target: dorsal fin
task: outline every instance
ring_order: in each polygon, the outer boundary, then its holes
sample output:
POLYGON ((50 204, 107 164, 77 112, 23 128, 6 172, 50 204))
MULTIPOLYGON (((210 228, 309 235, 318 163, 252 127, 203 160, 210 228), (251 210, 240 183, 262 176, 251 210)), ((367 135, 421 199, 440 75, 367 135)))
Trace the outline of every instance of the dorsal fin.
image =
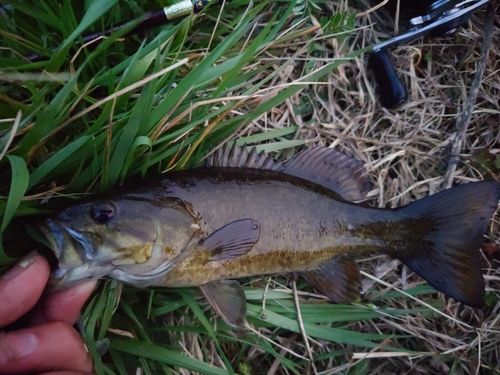
POLYGON ((205 159, 205 165, 208 167, 222 167, 245 168, 261 169, 276 170, 283 165, 279 162, 275 161, 272 157, 265 154, 263 150, 259 154, 254 146, 249 153, 246 145, 239 147, 235 141, 232 146, 226 144, 215 151, 205 159))
POLYGON ((263 152, 257 153, 256 148, 252 148, 250 153, 246 146, 238 146, 235 141, 231 147, 226 144, 206 158, 205 163, 207 167, 226 167, 274 170, 298 177, 318 184, 333 191, 348 201, 360 201, 365 199, 370 187, 366 174, 363 163, 335 150, 324 147, 316 147, 302 151, 293 158, 284 163, 275 160, 263 152))
POLYGON ((324 147, 315 147, 303 151, 293 158, 283 164, 282 168, 276 169, 282 172, 316 183, 332 190, 348 201, 359 201, 364 200, 371 187, 367 177, 363 163, 348 156, 338 151, 324 147))

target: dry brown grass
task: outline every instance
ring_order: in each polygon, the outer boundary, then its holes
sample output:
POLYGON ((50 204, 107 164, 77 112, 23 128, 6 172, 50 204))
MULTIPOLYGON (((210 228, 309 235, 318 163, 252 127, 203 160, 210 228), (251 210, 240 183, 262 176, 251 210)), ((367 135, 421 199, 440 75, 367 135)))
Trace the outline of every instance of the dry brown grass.
MULTIPOLYGON (((374 186, 370 194, 373 203, 380 207, 396 207, 444 189, 444 178, 458 121, 464 111, 481 51, 484 13, 479 13, 452 37, 418 41, 395 49, 391 54, 399 75, 405 83, 411 99, 398 110, 392 111, 381 108, 377 100, 370 71, 366 67, 366 55, 349 61, 329 77, 329 85, 311 85, 271 113, 243 131, 241 135, 292 125, 299 125, 299 135, 307 140, 308 145, 323 145, 336 148, 364 162, 374 186), (310 111, 303 111, 308 104, 310 111)), ((371 353, 354 353, 353 364, 359 358, 370 358, 370 374, 410 374, 444 373, 463 374, 496 373, 500 370, 499 279, 500 219, 497 212, 487 233, 484 261, 487 292, 491 295, 492 305, 482 311, 471 309, 441 295, 434 297, 443 300, 443 315, 428 319, 418 315, 401 318, 385 317, 372 326, 354 325, 352 329, 374 333, 395 330, 409 334, 408 347, 419 352, 420 356, 395 355, 376 350, 371 353)), ((458 156, 459 164, 452 177, 453 183, 458 184, 494 177, 499 181, 498 166, 493 168, 490 161, 500 160, 500 28, 500 14, 497 10, 492 42, 471 120, 458 156)), ((364 289, 373 288, 383 291, 395 288, 404 289, 424 282, 398 262, 385 257, 360 260, 361 267, 370 277, 364 277, 364 289)), ((314 62, 316 68, 324 65, 332 56, 341 58, 354 49, 371 45, 390 37, 387 31, 393 29, 375 12, 359 18, 356 42, 350 48, 326 37, 323 42, 327 53, 321 58, 304 55, 303 60, 314 62)), ((419 308, 425 301, 406 298, 394 300, 393 308, 419 308)), ((365 4, 353 9, 352 2, 340 1, 331 10, 359 12, 369 7, 365 4)), ((300 65, 281 76, 283 84, 295 81, 304 73, 300 65)), ((312 344, 317 353, 325 350, 323 345, 312 344)), ((322 372, 329 373, 344 371, 343 367, 322 372)), ((268 373, 281 373, 276 367, 268 373)), ((319 32, 314 37, 319 39, 323 37, 319 32)))
MULTIPOLYGON (((373 84, 373 77, 367 68, 366 55, 348 61, 330 75, 326 83, 310 84, 284 103, 242 129, 234 138, 239 138, 266 131, 299 125, 295 137, 306 139, 308 146, 321 145, 335 148, 364 162, 374 187, 369 194, 371 204, 380 207, 397 207, 442 190, 458 122, 465 109, 481 50, 484 13, 479 13, 453 37, 420 40, 391 51, 393 61, 408 90, 410 98, 399 110, 390 111, 380 107, 373 84)), ((424 306, 436 312, 430 317, 417 313, 400 316, 382 316, 378 320, 361 321, 349 326, 352 331, 377 334, 406 334, 407 338, 383 342, 387 346, 405 347, 414 353, 391 352, 379 347, 371 351, 310 338, 300 334, 261 328, 258 334, 273 339, 273 346, 277 352, 293 360, 340 350, 349 353, 347 362, 340 365, 328 360, 314 362, 303 367, 313 374, 358 373, 360 360, 369 359, 368 367, 363 374, 481 374, 500 373, 500 268, 500 218, 497 211, 485 240, 484 271, 490 305, 482 310, 472 309, 438 293, 418 298, 405 295, 405 290, 426 283, 399 262, 383 256, 361 258, 358 263, 363 271, 363 304, 372 303, 381 294, 397 290, 399 297, 385 301, 385 308, 416 310, 424 306), (438 311, 431 306, 444 306, 438 311)), ((277 87, 285 87, 304 79, 309 71, 321 68, 336 58, 341 59, 356 50, 390 38, 393 27, 377 11, 357 18, 357 34, 344 43, 330 35, 324 35, 319 27, 312 27, 301 37, 269 47, 255 64, 244 69, 256 69, 271 62, 278 68, 299 50, 300 56, 275 79, 254 96, 262 102, 277 87), (311 55, 307 47, 313 44, 321 44, 325 52, 311 55)), ((459 184, 493 177, 500 181, 499 166, 494 165, 495 160, 500 160, 500 134, 498 127, 500 116, 500 15, 497 13, 490 51, 469 126, 460 148, 459 163, 452 177, 453 183, 459 184)), ((187 332, 180 335, 171 333, 171 340, 180 343, 187 355, 202 360, 208 351, 215 366, 224 366, 213 341, 197 334, 187 332)), ((257 373, 283 374, 288 372, 278 359, 269 358, 261 348, 249 346, 245 352, 244 362, 252 365, 257 373)), ((330 2, 330 11, 363 13, 370 5, 362 3, 356 8, 351 1, 330 2)), ((184 317, 167 313, 159 323, 169 326, 191 325, 187 306, 184 317)), ((241 344, 227 340, 222 343, 222 349, 228 359, 241 353, 241 344)), ((276 288, 276 278, 253 280, 253 286, 264 288, 268 284, 276 288)), ((235 109, 230 115, 237 116, 254 108, 250 105, 235 109)), ((244 336, 245 332, 228 332, 227 335, 244 336)), ((286 285, 279 284, 279 289, 287 289, 286 285)))
MULTIPOLYGON (((380 107, 373 84, 373 78, 366 66, 367 55, 349 59, 324 82, 310 84, 282 104, 241 129, 235 138, 297 125, 296 138, 306 139, 308 146, 322 145, 336 148, 364 162, 373 185, 369 203, 381 207, 397 207, 444 189, 444 180, 458 121, 466 106, 481 50, 484 13, 480 13, 450 38, 420 40, 391 51, 393 61, 410 94, 410 100, 397 111, 389 111, 380 107)), ((371 351, 310 337, 273 326, 259 329, 259 335, 273 340, 272 349, 289 359, 300 361, 298 356, 307 357, 341 351, 341 360, 334 356, 296 367, 323 374, 354 374, 361 370, 356 365, 368 359, 369 368, 363 373, 384 374, 487 374, 500 372, 500 269, 500 217, 496 214, 485 239, 484 270, 490 306, 481 311, 467 307, 438 293, 417 297, 405 296, 405 290, 426 283, 397 261, 381 256, 358 259, 363 273, 363 305, 378 304, 380 295, 397 290, 396 297, 383 300, 385 308, 416 310, 422 307, 443 306, 432 314, 411 313, 397 316, 380 315, 379 319, 360 321, 345 327, 352 331, 377 334, 404 334, 408 337, 385 341, 383 345, 412 350, 412 354, 390 351, 381 347, 371 351)), ((243 73, 271 63, 275 65, 262 73, 263 77, 290 62, 282 72, 256 93, 241 97, 237 90, 224 100, 238 101, 229 114, 234 117, 253 109, 282 88, 307 79, 308 73, 324 66, 334 59, 344 59, 349 53, 392 37, 393 24, 379 11, 365 14, 357 18, 357 32, 347 40, 321 31, 318 20, 300 21, 301 35, 284 31, 285 38, 265 50, 253 64, 245 67, 243 73)), ((500 139, 498 125, 500 118, 500 15, 497 10, 492 42, 470 124, 460 148, 458 166, 453 175, 453 182, 459 184, 491 177, 500 180, 500 139)), ((222 350, 229 359, 252 365, 256 373, 279 374, 287 373, 286 367, 261 347, 249 345, 242 349, 242 343, 221 339, 222 350)), ((208 335, 181 329, 161 333, 160 342, 167 336, 171 342, 180 344, 186 355, 204 361, 209 357, 215 366, 225 367, 215 343, 208 335)), ((150 319, 155 327, 200 327, 191 307, 183 305, 174 313, 167 313, 150 319)), ((371 6, 363 0, 336 0, 327 3, 329 14, 338 12, 365 13, 371 6)), ((292 293, 282 278, 253 279, 252 285, 264 289, 268 286, 292 293)), ((169 127, 190 122, 191 108, 161 128, 161 132, 168 131, 169 127)), ((131 305, 135 301, 137 290, 124 287, 125 293, 131 305)), ((250 330, 222 332, 228 336, 244 336, 250 330)), ((299 291, 299 297, 308 298, 313 294, 299 291)), ((218 98, 212 102, 215 110, 222 100, 218 98)), ((297 25, 286 24, 292 31, 297 25)), ((89 106, 81 116, 94 108, 89 106)), ((323 299, 312 303, 328 303, 323 299)), ((146 314, 143 308, 137 314, 146 314)), ((216 119, 209 126, 216 126, 216 119)))

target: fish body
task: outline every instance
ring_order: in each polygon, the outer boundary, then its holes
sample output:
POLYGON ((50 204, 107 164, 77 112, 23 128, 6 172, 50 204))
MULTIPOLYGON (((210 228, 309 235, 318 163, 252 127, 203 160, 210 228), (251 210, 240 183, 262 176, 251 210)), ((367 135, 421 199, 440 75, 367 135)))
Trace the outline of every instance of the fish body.
POLYGON ((405 240, 412 219, 405 211, 368 208, 345 201, 331 190, 299 178, 274 171, 239 168, 200 168, 195 170, 172 173, 163 181, 157 199, 162 200, 161 194, 177 197, 191 207, 193 218, 200 227, 203 236, 207 236, 229 223, 248 218, 255 220, 260 224, 260 238, 246 254, 223 261, 208 261, 209 250, 192 253, 160 281, 159 285, 172 287, 195 286, 222 279, 232 279, 255 275, 302 271, 313 268, 330 259, 343 255, 356 256, 368 251, 384 253, 408 251, 409 245, 405 240))
POLYGON ((233 279, 256 275, 293 272, 303 277, 316 289, 336 302, 348 302, 356 298, 360 282, 355 257, 367 252, 387 254, 401 260, 440 291, 471 306, 483 306, 484 286, 478 252, 483 234, 500 198, 500 184, 494 181, 473 183, 456 187, 396 209, 371 208, 352 202, 364 199, 369 188, 361 163, 331 149, 317 148, 306 150, 284 164, 242 148, 223 149, 208 159, 208 167, 173 172, 139 181, 66 208, 55 217, 48 219, 42 229, 59 259, 59 268, 53 275, 54 289, 62 289, 86 280, 107 276, 141 287, 152 285, 170 287, 198 286, 221 317, 232 326, 244 325, 245 303, 241 287, 233 279))

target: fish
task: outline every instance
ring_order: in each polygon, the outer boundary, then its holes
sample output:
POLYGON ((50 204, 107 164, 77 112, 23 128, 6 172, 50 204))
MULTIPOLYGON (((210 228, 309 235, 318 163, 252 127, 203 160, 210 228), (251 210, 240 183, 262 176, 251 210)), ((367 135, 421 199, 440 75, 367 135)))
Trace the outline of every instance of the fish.
POLYGON ((494 180, 474 182, 456 186, 394 209, 373 208, 363 203, 371 187, 363 163, 331 148, 317 147, 306 149, 287 161, 278 161, 254 148, 241 147, 223 146, 206 158, 205 166, 186 170, 173 171, 127 183, 108 192, 95 194, 64 207, 43 222, 40 227, 58 260, 58 267, 51 275, 51 290, 62 290, 86 281, 107 277, 138 287, 198 287, 218 315, 232 328, 246 325, 246 299, 238 279, 251 276, 290 273, 305 280, 317 291, 337 303, 349 303, 359 298, 360 272, 355 259, 364 254, 385 254, 398 259, 439 291, 467 305, 477 308, 484 306, 485 291, 479 251, 485 231, 500 199, 500 184, 494 180))

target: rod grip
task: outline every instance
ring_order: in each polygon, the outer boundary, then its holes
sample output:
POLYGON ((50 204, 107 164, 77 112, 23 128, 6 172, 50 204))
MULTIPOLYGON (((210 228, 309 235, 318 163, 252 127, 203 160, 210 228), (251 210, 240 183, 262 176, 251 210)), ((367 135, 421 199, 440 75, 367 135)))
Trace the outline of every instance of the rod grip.
POLYGON ((381 105, 386 108, 390 109, 395 107, 407 100, 408 96, 406 89, 398 77, 391 63, 389 55, 386 49, 379 49, 381 50, 374 51, 370 54, 368 64, 372 70, 378 87, 378 91, 381 105))

